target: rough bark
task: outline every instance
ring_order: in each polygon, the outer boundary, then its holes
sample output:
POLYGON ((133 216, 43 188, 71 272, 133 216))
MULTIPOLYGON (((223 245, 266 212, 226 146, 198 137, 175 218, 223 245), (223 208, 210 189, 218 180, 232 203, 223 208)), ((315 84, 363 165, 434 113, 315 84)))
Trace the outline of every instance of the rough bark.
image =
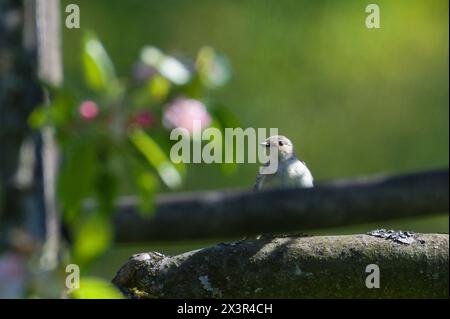
POLYGON ((448 195, 449 175, 447 170, 442 170, 395 176, 380 176, 323 184, 311 189, 280 189, 258 192, 246 191, 220 191, 172 195, 160 198, 154 215, 150 218, 143 217, 137 211, 136 201, 132 198, 123 200, 118 204, 118 212, 115 216, 116 240, 123 242, 138 242, 154 240, 172 240, 206 238, 221 238, 257 234, 270 232, 274 233, 304 230, 364 223, 444 212, 448 212, 448 195))
POLYGON ((337 298, 448 298, 448 284, 449 238, 448 234, 408 234, 409 244, 398 242, 393 235, 387 239, 368 235, 358 235, 311 237, 292 237, 249 240, 232 243, 223 243, 213 247, 189 252, 175 256, 166 256, 153 252, 134 255, 118 272, 113 282, 129 298, 337 298), (370 264, 379 265, 380 275, 380 288, 367 289, 366 282, 366 267, 370 264))

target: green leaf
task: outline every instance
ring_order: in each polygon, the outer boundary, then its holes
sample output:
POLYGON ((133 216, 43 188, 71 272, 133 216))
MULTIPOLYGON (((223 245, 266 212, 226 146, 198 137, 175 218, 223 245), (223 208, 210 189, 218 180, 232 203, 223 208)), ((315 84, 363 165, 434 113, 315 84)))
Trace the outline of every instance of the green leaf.
POLYGON ((122 299, 123 297, 121 294, 110 282, 100 278, 94 277, 85 277, 80 280, 80 288, 72 290, 69 294, 70 298, 75 299, 122 299))
POLYGON ((92 140, 87 139, 84 137, 76 136, 66 142, 66 147, 63 149, 64 155, 63 161, 58 181, 58 194, 61 200, 61 204, 63 205, 64 211, 79 207, 82 199, 93 195, 95 182, 99 171, 99 166, 95 144, 92 140))
POLYGON ((146 168, 140 166, 135 168, 134 174, 134 178, 138 192, 139 198, 140 198, 139 213, 143 216, 147 217, 151 215, 154 211, 154 203, 155 195, 158 189, 159 184, 157 179, 154 174, 147 170, 146 168))
POLYGON ((142 171, 139 176, 136 177, 137 184, 140 190, 140 196, 141 200, 140 211, 143 215, 148 215, 148 213, 152 213, 154 208, 154 195, 158 187, 158 181, 153 174, 147 171, 142 171))
POLYGON ((111 89, 112 84, 116 83, 116 76, 113 64, 106 51, 101 43, 93 33, 86 33, 83 38, 82 60, 85 78, 88 87, 95 91, 102 92, 106 92, 111 89))
POLYGON ((86 264, 106 251, 112 242, 113 234, 112 226, 110 220, 103 215, 96 213, 91 213, 78 227, 78 231, 76 232, 73 246, 74 258, 79 264, 86 264))
POLYGON ((156 142, 147 134, 141 129, 135 129, 130 132, 129 137, 132 143, 144 156, 147 159, 148 163, 156 169, 163 182, 171 189, 175 189, 181 186, 182 181, 182 177, 176 166, 168 159, 166 155, 156 142))
POLYGON ((97 179, 96 188, 96 193, 99 204, 99 210, 101 214, 108 216, 114 212, 114 200, 118 193, 118 182, 114 172, 108 170, 107 171, 108 167, 104 167, 100 171, 97 179))
POLYGON ((28 123, 31 128, 38 129, 43 128, 41 127, 52 125, 57 127, 61 127, 67 124, 71 120, 76 103, 76 99, 68 92, 60 90, 53 95, 51 103, 48 105, 41 105, 35 108, 29 116, 28 123))
POLYGON ((149 82, 149 88, 150 94, 154 99, 158 101, 162 101, 165 97, 166 98, 170 91, 171 85, 171 84, 168 80, 163 77, 159 75, 155 75, 149 82))
POLYGON ((37 106, 31 113, 28 118, 28 124, 31 128, 35 129, 39 129, 47 125, 51 125, 51 120, 50 111, 48 107, 44 106, 37 106))
POLYGON ((131 155, 133 152, 128 152, 125 156, 125 166, 127 170, 127 174, 132 174, 131 183, 131 191, 139 196, 139 208, 138 212, 144 217, 149 217, 154 212, 155 204, 154 206, 155 195, 159 188, 160 183, 157 177, 141 159, 131 155))

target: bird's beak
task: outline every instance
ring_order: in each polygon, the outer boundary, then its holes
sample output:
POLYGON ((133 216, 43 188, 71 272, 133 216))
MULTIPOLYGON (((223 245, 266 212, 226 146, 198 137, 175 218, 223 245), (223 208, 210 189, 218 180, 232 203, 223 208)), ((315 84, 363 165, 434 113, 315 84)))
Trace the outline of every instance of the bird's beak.
POLYGON ((263 142, 259 144, 264 147, 268 147, 269 145, 269 143, 267 142, 263 142))

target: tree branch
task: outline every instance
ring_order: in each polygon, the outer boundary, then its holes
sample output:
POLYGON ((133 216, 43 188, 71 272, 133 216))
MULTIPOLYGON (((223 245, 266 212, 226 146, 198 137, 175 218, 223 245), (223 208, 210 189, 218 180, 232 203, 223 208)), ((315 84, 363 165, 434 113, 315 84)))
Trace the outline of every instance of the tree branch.
POLYGON ((185 194, 161 197, 157 203, 156 213, 150 218, 145 218, 138 214, 136 200, 132 198, 122 200, 118 205, 118 212, 114 218, 116 230, 116 240, 123 242, 138 242, 154 240, 172 240, 206 238, 218 238, 266 233, 296 231, 371 222, 444 212, 448 212, 449 203, 448 196, 449 173, 447 169, 391 177, 381 176, 330 183, 317 186, 311 189, 280 189, 258 192, 246 191, 221 191, 185 194))
MULTIPOLYGON (((46 239, 43 252, 41 259, 41 263, 45 269, 52 270, 57 266, 60 242, 60 220, 57 207, 56 184, 56 179, 58 167, 58 152, 54 134, 54 128, 50 127, 46 127, 41 130, 42 138, 42 167, 44 199, 46 226, 46 239)), ((39 77, 46 82, 55 86, 60 86, 63 79, 60 42, 60 5, 59 0, 36 0, 36 21, 38 32, 38 37, 39 77)), ((45 102, 47 106, 51 103, 49 93, 45 90, 45 102)))
POLYGON ((112 282, 127 296, 133 298, 314 298, 345 298, 448 297, 448 278, 449 236, 445 234, 409 234, 404 237, 410 239, 411 244, 405 244, 395 241, 395 235, 388 239, 365 235, 327 236, 319 237, 293 237, 250 240, 218 245, 213 247, 189 252, 171 257, 152 252, 134 255, 118 272, 112 282), (372 273, 365 270, 370 263, 379 266, 380 288, 369 289, 366 285, 366 278, 372 273))

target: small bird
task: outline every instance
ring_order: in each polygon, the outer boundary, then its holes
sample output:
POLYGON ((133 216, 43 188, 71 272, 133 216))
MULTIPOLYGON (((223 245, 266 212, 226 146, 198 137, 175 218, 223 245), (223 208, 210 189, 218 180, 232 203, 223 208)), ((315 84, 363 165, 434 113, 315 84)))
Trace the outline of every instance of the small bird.
MULTIPOLYGON (((311 173, 304 162, 300 160, 295 156, 292 142, 287 137, 280 135, 275 135, 266 139, 261 145, 277 153, 278 159, 278 167, 276 172, 272 174, 258 174, 254 187, 254 190, 260 190, 275 187, 304 187, 306 188, 313 187, 313 177, 311 173)), ((269 167, 270 161, 263 165, 269 167)))

